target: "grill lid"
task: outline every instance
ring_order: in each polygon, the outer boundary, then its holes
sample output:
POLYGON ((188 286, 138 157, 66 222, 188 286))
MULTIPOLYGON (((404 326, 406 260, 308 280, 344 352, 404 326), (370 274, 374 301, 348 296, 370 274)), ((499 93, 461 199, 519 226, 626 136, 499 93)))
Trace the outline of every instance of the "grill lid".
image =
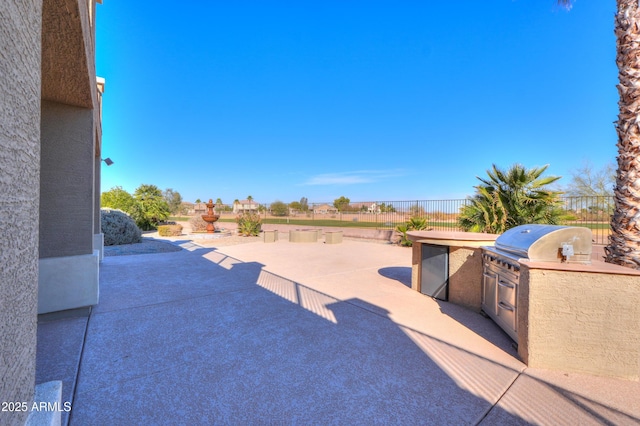
POLYGON ((592 234, 590 229, 582 227, 573 227, 552 225, 528 224, 509 229, 496 239, 495 244, 496 249, 531 261, 576 263, 587 264, 591 263, 592 241, 592 234))

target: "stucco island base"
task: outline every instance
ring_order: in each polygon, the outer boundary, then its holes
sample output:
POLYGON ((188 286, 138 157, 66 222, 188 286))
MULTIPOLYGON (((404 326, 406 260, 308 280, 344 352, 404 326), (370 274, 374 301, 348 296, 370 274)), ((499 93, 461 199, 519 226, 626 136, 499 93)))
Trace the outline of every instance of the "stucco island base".
POLYGON ((590 265, 568 265, 562 264, 550 265, 523 261, 517 298, 518 308, 517 324, 518 332, 518 354, 529 367, 571 371, 638 381, 640 377, 640 271, 595 261, 590 265))

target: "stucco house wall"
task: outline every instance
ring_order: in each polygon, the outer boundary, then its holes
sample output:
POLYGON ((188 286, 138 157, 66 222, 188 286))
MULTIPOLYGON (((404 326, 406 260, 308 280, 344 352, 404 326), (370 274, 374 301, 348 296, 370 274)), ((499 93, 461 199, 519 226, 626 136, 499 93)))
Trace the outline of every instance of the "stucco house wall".
MULTIPOLYGON (((48 310, 71 309, 96 303, 99 265, 96 247, 99 235, 99 177, 101 161, 100 95, 96 86, 94 26, 95 0, 1 0, 0 8, 0 236, 0 314, 0 401, 26 402, 29 407, 34 398, 37 327, 37 313, 43 309, 42 296, 55 302, 48 310)), ((28 411, 0 412, 0 425, 21 425, 28 421, 28 411)))
MULTIPOLYGON (((40 145, 41 49, 41 17, 42 2, 37 0, 2 0, 0 4, 0 107, 0 236, 0 296, 0 401, 31 401, 34 393, 37 319, 38 254, 39 170, 40 145)), ((28 413, 20 412, 0 412, 0 424, 24 424, 28 413)))
POLYGON ((257 210, 259 206, 259 203, 252 201, 246 200, 242 200, 233 204, 233 213, 248 212, 252 212, 257 210))

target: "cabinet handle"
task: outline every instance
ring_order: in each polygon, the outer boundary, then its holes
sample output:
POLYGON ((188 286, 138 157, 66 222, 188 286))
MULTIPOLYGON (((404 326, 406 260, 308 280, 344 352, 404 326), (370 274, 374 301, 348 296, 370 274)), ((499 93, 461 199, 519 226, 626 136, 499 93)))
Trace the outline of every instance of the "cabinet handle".
POLYGON ((502 308, 509 311, 514 312, 515 310, 515 308, 511 307, 512 306, 506 304, 502 302, 499 302, 498 305, 502 308))
POLYGON ((516 288, 515 287, 515 285, 509 282, 501 280, 499 280, 498 283, 500 286, 512 289, 516 288))

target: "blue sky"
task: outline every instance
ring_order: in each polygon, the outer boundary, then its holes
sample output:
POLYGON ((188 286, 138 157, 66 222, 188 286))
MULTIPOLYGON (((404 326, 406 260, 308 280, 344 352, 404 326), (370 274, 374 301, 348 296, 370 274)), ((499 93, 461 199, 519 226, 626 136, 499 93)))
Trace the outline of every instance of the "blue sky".
POLYGON ((465 198, 493 163, 505 168, 517 162, 529 167, 550 164, 547 174, 563 176, 561 184, 569 183, 571 173, 588 160, 597 168, 615 160, 617 104, 613 0, 577 0, 569 13, 550 0, 430 1, 325 0, 321 1, 137 1, 111 0, 97 6, 97 73, 107 81, 103 102, 103 157, 110 157, 116 164, 102 169, 102 191, 118 185, 131 192, 142 183, 179 191, 185 200, 220 198, 226 203, 252 196, 257 202, 294 201, 325 202, 345 195, 353 201, 381 201, 465 198))

